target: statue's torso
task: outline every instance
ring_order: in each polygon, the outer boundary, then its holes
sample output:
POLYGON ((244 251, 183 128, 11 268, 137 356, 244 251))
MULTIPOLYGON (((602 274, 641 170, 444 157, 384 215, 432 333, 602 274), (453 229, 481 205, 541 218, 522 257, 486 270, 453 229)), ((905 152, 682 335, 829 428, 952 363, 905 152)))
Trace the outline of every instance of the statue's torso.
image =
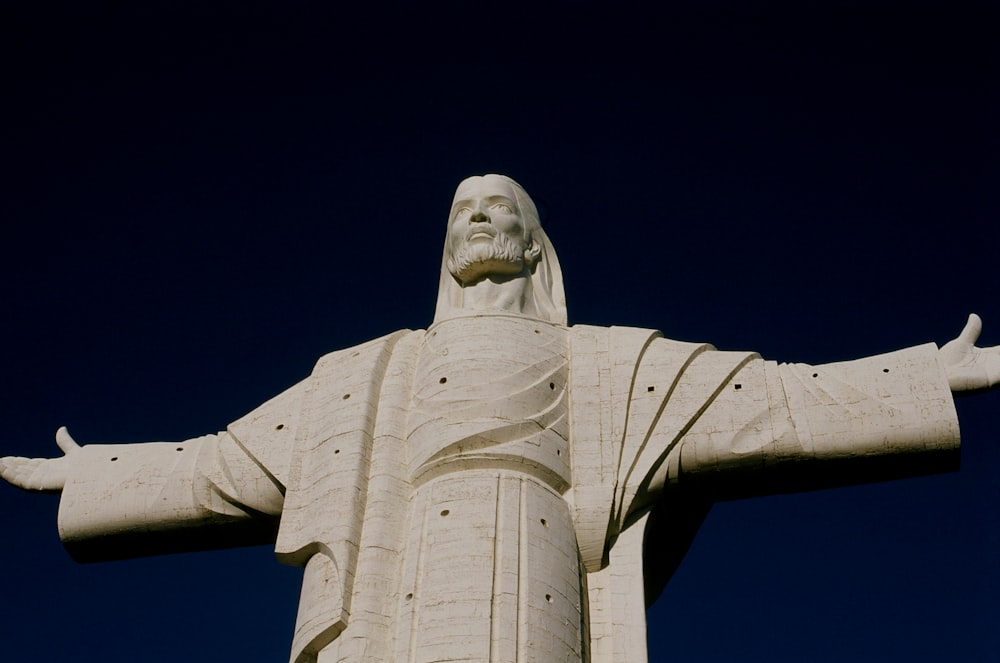
POLYGON ((534 475, 561 493, 569 486, 569 455, 566 384, 568 379, 567 329, 514 315, 456 318, 441 323, 427 332, 417 360, 410 411, 407 422, 407 444, 411 476, 418 482, 455 470, 474 468, 512 469, 534 475))

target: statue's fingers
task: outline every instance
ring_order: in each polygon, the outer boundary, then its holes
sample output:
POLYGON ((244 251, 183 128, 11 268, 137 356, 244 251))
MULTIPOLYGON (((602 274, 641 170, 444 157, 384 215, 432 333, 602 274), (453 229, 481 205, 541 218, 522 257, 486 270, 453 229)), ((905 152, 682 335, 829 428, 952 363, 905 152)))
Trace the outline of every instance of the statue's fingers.
POLYGON ((56 442, 60 449, 67 455, 74 452, 81 447, 77 444, 70 435, 66 427, 62 426, 57 431, 55 435, 56 442))
POLYGON ((974 313, 970 313, 968 320, 958 338, 962 341, 970 345, 974 345, 978 339, 982 329, 982 322, 981 317, 974 313))
POLYGON ((65 483, 65 471, 60 468, 61 459, 46 459, 15 457, 6 457, 0 460, 0 476, 13 485, 29 491, 44 491, 48 492, 61 490, 65 483))
POLYGON ((33 489, 31 479, 36 465, 31 459, 20 457, 5 457, 0 459, 0 477, 15 486, 29 490, 33 489))
POLYGON ((29 459, 21 457, 5 457, 0 460, 0 477, 12 484, 23 488, 26 477, 31 473, 25 470, 29 459))

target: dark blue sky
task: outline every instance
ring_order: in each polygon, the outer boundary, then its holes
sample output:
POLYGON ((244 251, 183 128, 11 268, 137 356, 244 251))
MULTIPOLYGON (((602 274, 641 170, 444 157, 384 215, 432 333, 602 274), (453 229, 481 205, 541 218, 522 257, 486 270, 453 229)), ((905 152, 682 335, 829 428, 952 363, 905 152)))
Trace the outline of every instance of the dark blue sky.
MULTIPOLYGON (((655 327, 674 338, 756 351, 773 360, 817 363, 855 358, 955 336, 971 310, 984 316, 983 344, 1000 345, 997 203, 996 7, 974 2, 690 3, 688 7, 564 1, 538 12, 513 4, 473 9, 463 4, 336 10, 302 2, 294 11, 274 3, 49 3, 10 2, 0 9, 4 257, 0 262, 2 455, 55 455, 55 428, 66 424, 80 443, 177 440, 213 432, 307 375, 318 356, 404 327, 425 328, 432 316, 447 211, 456 182, 473 173, 500 172, 518 179, 535 199, 564 268, 571 323, 655 327)), ((1000 394, 959 400, 963 437, 962 471, 906 481, 718 504, 650 617, 651 661, 1000 661, 1000 394)), ((287 657, 297 600, 299 572, 276 563, 269 547, 80 566, 64 554, 55 532, 56 499, 1 486, 3 529, 0 629, 5 661, 282 661, 287 657)))

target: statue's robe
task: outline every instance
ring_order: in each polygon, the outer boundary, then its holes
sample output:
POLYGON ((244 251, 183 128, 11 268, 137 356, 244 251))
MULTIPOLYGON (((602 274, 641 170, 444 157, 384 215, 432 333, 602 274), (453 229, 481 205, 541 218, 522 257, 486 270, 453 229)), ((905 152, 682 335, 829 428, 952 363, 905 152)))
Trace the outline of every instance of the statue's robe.
POLYGON ((623 663, 646 661, 644 608, 657 596, 714 500, 855 483, 953 469, 957 464, 958 425, 948 384, 933 344, 842 364, 778 365, 750 353, 717 351, 709 346, 665 340, 656 332, 633 328, 563 327, 518 316, 476 316, 443 321, 427 331, 403 331, 321 358, 311 376, 214 435, 178 443, 84 446, 63 493, 59 517, 60 535, 74 558, 92 560, 276 541, 278 558, 305 568, 291 661, 419 661, 430 652, 445 660, 570 660, 623 663))

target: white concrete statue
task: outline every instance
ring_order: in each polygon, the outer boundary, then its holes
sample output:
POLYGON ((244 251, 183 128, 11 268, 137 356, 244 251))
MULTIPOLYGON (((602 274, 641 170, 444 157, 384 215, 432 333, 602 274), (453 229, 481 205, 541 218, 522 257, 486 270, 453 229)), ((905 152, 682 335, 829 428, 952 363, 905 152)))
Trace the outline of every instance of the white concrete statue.
POLYGON ((77 446, 63 427, 55 437, 65 456, 53 459, 3 458, 0 475, 25 490, 62 491, 58 527, 69 552, 82 561, 275 541, 280 560, 305 567, 291 661, 489 661, 637 663, 646 660, 644 607, 660 592, 713 500, 862 482, 953 469, 960 439, 951 391, 988 389, 1000 383, 1000 348, 975 348, 981 322, 974 314, 959 337, 940 349, 931 344, 856 361, 815 366, 775 364, 748 352, 720 352, 707 345, 670 341, 646 329, 567 326, 562 273, 533 204, 521 187, 508 178, 490 174, 461 182, 450 213, 435 320, 427 331, 403 331, 320 358, 311 376, 217 433, 180 443, 77 446))

